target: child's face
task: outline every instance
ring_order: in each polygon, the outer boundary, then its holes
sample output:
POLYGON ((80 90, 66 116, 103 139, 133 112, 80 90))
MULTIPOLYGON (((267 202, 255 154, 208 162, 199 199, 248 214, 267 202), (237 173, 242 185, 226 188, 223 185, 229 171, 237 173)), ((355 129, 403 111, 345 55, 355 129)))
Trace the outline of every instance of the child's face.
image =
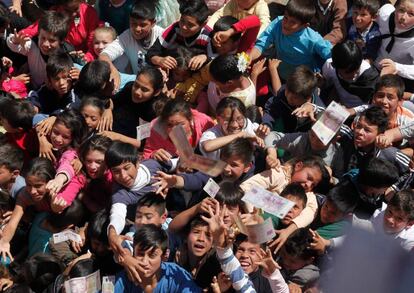
POLYGON ((396 7, 395 14, 395 19, 396 27, 399 29, 403 30, 407 30, 413 27, 414 25, 414 2, 410 0, 406 0, 408 1, 402 1, 400 5, 396 7))
POLYGON ((155 275, 158 271, 161 265, 162 257, 163 253, 160 247, 153 247, 148 249, 145 251, 139 249, 139 245, 136 245, 134 251, 134 256, 144 271, 144 273, 140 273, 140 276, 144 278, 150 278, 155 275))
POLYGON ((139 164, 137 163, 136 165, 131 162, 125 162, 120 165, 112 168, 111 167, 111 171, 113 175, 115 181, 119 184, 127 188, 131 188, 134 184, 138 172, 138 168, 139 164))
POLYGON ((217 116, 218 123, 220 124, 223 132, 226 135, 238 133, 242 131, 245 125, 246 120, 243 114, 237 109, 232 110, 231 108, 226 108, 221 114, 217 116))
POLYGON ((304 167, 302 163, 300 162, 294 166, 294 171, 291 178, 291 183, 300 183, 307 193, 311 191, 320 183, 322 179, 322 175, 319 169, 311 167, 304 167))
POLYGON ((26 186, 25 188, 33 200, 33 201, 37 202, 41 201, 44 197, 47 191, 46 190, 46 186, 47 182, 44 180, 36 176, 32 176, 28 175, 30 176, 26 176, 25 180, 26 182, 26 186))
POLYGON ((145 39, 150 35, 151 31, 155 24, 155 22, 151 20, 145 19, 138 19, 130 18, 129 23, 130 21, 130 29, 133 36, 135 40, 141 40, 145 39))
POLYGON ((71 144, 72 140, 72 133, 70 129, 66 127, 63 123, 59 122, 53 125, 52 130, 50 136, 50 140, 53 147, 54 148, 58 150, 61 150, 67 147, 71 144))
POLYGON ((57 92, 60 97, 65 95, 71 90, 72 86, 72 80, 70 76, 69 71, 61 71, 63 72, 59 72, 56 76, 48 78, 48 84, 50 88, 57 92))
POLYGON ((38 44, 39 50, 40 48, 41 53, 47 56, 52 54, 57 51, 60 46, 61 42, 57 36, 53 34, 42 29, 39 29, 38 44))
POLYGON ((179 82, 183 82, 189 78, 191 77, 191 71, 186 68, 178 68, 180 67, 173 69, 171 74, 172 76, 172 80, 177 83, 179 82))
POLYGON ((149 77, 145 74, 139 74, 136 79, 133 85, 131 94, 132 100, 133 102, 138 104, 141 103, 145 102, 151 99, 154 95, 155 94, 153 84, 149 77))
POLYGON ((93 47, 94 52, 98 57, 99 55, 107 45, 114 41, 112 34, 108 32, 100 31, 96 33, 95 34, 94 36, 93 47))
POLYGON ((209 252, 212 247, 212 237, 208 226, 203 226, 199 225, 192 228, 187 238, 187 243, 188 249, 194 256, 198 257, 202 257, 207 253, 209 252))
POLYGON ((400 210, 399 210, 392 206, 388 205, 385 211, 383 223, 383 227, 385 232, 391 234, 395 234, 400 232, 406 228, 412 226, 413 222, 409 220, 406 213, 400 210))
POLYGON ((225 212, 223 217, 223 221, 226 227, 229 228, 233 226, 234 224, 234 217, 239 215, 240 213, 240 209, 238 205, 234 206, 231 206, 227 205, 226 208, 227 206, 226 212, 225 212))
POLYGON ((246 274, 249 274, 254 272, 258 270, 258 266, 256 262, 260 261, 260 245, 258 244, 251 243, 247 241, 243 241, 238 247, 235 254, 236 258, 238 259, 243 270, 246 274))
POLYGON ((63 5, 62 6, 63 10, 71 17, 74 18, 79 15, 81 0, 72 0, 63 5))
POLYGON ((337 208, 330 199, 327 199, 324 203, 321 208, 320 214, 321 222, 324 224, 329 224, 337 222, 344 218, 345 215, 337 209, 337 208))
POLYGON ((191 16, 186 15, 182 15, 179 22, 179 29, 180 27, 179 33, 182 37, 187 38, 191 37, 195 35, 200 32, 201 29, 203 28, 204 24, 199 24, 196 18, 191 16))
POLYGON ((84 164, 87 175, 92 179, 102 178, 106 169, 105 158, 105 154, 100 151, 96 150, 90 150, 86 155, 84 160, 84 164))
POLYGON ((285 95, 288 103, 291 107, 296 108, 300 107, 301 106, 311 98, 309 96, 309 99, 304 99, 303 97, 296 94, 288 90, 287 86, 285 89, 285 95))
POLYGON ((244 173, 248 172, 251 166, 250 162, 247 166, 240 157, 236 155, 233 155, 228 158, 222 158, 222 159, 226 164, 226 165, 223 171, 222 176, 224 180, 235 181, 239 179, 244 173))
POLYGON ((280 254, 281 261, 281 265, 284 269, 292 271, 296 271, 313 262, 311 261, 313 260, 304 260, 298 257, 294 257, 288 254, 284 248, 282 247, 280 254))
POLYGON ((375 143, 376 138, 379 133, 378 128, 378 126, 371 124, 366 120, 365 116, 362 116, 358 121, 355 126, 354 129, 354 145, 358 148, 370 147, 371 146, 375 143))
POLYGON ((287 226, 291 224, 293 219, 294 219, 301 213, 304 208, 304 203, 302 200, 295 196, 291 195, 286 195, 285 198, 293 202, 294 202, 294 206, 291 209, 281 221, 283 225, 287 226))
POLYGON ((166 218, 166 214, 165 213, 161 215, 158 212, 156 207, 154 206, 142 206, 138 208, 137 207, 135 218, 135 225, 138 230, 142 225, 151 224, 153 224, 157 226, 161 226, 165 222, 166 218))
POLYGON ((282 33, 285 35, 290 35, 295 33, 307 27, 307 25, 296 18, 288 15, 286 12, 282 20, 282 33))
POLYGON ((236 0, 236 2, 239 8, 244 9, 242 10, 247 10, 253 6, 257 1, 258 3, 258 0, 236 0))
POLYGON ((191 122, 184 115, 180 113, 176 113, 168 118, 166 122, 166 133, 169 134, 175 126, 179 125, 183 126, 184 129, 188 139, 189 138, 190 138, 192 134, 191 122))
POLYGON ((81 110, 81 115, 83 116, 88 127, 88 130, 91 131, 95 130, 97 128, 102 115, 101 111, 99 108, 92 105, 85 105, 81 110))
POLYGON ((375 16, 371 15, 369 11, 365 8, 360 8, 362 9, 357 8, 353 8, 352 11, 352 19, 353 23, 357 29, 358 30, 362 32, 363 31, 364 31, 371 25, 375 18, 375 16))
POLYGON ((381 107, 384 111, 389 117, 394 114, 396 114, 397 108, 399 104, 398 92, 396 88, 388 87, 381 87, 374 95, 372 100, 372 104, 381 107))
POLYGON ((211 40, 212 44, 216 51, 220 56, 223 56, 232 53, 230 52, 235 52, 239 46, 239 40, 235 41, 230 38, 226 41, 225 42, 217 43, 215 39, 213 37, 211 40))
POLYGON ((9 183, 14 182, 15 178, 19 175, 19 171, 18 170, 12 171, 8 169, 5 165, 1 165, 3 166, 0 166, 0 186, 3 186, 9 184, 9 183))

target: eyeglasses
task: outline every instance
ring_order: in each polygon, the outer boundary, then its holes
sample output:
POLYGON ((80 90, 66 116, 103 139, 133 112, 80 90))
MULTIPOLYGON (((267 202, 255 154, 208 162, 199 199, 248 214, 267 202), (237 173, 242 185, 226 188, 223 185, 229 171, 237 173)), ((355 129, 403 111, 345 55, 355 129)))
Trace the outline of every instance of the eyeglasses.
POLYGON ((229 124, 230 126, 230 124, 235 122, 236 123, 240 126, 244 126, 245 122, 245 118, 243 117, 238 117, 238 118, 230 120, 225 120, 222 118, 224 120, 223 122, 223 126, 227 127, 229 124))

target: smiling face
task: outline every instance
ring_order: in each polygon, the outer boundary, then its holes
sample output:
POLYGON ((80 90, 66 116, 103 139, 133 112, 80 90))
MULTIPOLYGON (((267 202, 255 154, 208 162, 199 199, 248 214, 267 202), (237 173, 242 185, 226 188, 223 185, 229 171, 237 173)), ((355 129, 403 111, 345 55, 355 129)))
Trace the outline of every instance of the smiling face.
POLYGON ((138 171, 138 162, 137 165, 136 165, 131 162, 124 162, 118 166, 111 168, 111 171, 113 175, 114 180, 119 184, 127 188, 131 188, 134 185, 135 181, 138 171))
POLYGON ((46 31, 42 29, 39 29, 38 44, 38 46, 42 54, 47 56, 52 54, 56 52, 59 49, 61 42, 58 37, 54 34, 46 31))
POLYGON ((234 134, 241 132, 244 128, 246 121, 246 120, 243 114, 237 109, 225 108, 223 112, 219 115, 217 117, 218 122, 221 126, 222 130, 225 135, 234 134))
POLYGON ((130 18, 129 22, 130 24, 130 30, 135 40, 142 40, 147 38, 150 34, 155 24, 155 21, 150 20, 146 19, 140 19, 130 18))
POLYGON ((375 142, 376 138, 379 133, 378 128, 378 126, 369 123, 365 117, 366 116, 362 116, 358 121, 355 126, 354 129, 354 143, 357 148, 365 148, 373 146, 375 142))
POLYGON ((47 193, 46 186, 47 182, 41 178, 38 177, 34 175, 30 175, 25 177, 26 185, 25 189, 28 194, 29 192, 29 194, 33 200, 33 201, 38 202, 42 200, 46 194, 47 193))
POLYGON ((96 150, 91 150, 86 154, 83 164, 84 162, 85 169, 87 174, 91 179, 95 179, 103 177, 104 173, 106 170, 105 158, 105 154, 100 151, 96 150))
POLYGON ((414 2, 411 0, 407 0, 405 1, 401 1, 401 3, 397 8, 396 6, 395 14, 395 18, 396 28, 403 30, 407 30, 412 28, 413 26, 414 28, 414 2))
POLYGON ((187 238, 187 247, 190 253, 191 252, 195 257, 199 258, 203 257, 205 254, 209 252, 212 247, 212 237, 208 226, 207 226, 197 225, 199 226, 194 226, 191 230, 187 238))
POLYGON ((376 16, 371 15, 369 11, 365 8, 353 8, 352 11, 352 19, 353 23, 359 32, 363 32, 364 31, 371 25, 374 20, 376 16))
POLYGON ((62 150, 66 148, 71 145, 72 139, 72 133, 70 129, 65 126, 62 122, 58 122, 53 125, 52 130, 50 136, 50 140, 53 147, 54 148, 58 150, 62 150))
POLYGON ((381 107, 387 115, 389 117, 394 114, 396 114, 397 109, 399 104, 398 91, 396 88, 388 87, 381 87, 374 95, 372 99, 372 104, 381 107))
POLYGON ((250 274, 258 270, 258 265, 256 265, 256 262, 260 261, 260 245, 258 244, 251 243, 247 241, 243 241, 238 247, 235 254, 236 258, 238 259, 242 268, 246 274, 250 274))

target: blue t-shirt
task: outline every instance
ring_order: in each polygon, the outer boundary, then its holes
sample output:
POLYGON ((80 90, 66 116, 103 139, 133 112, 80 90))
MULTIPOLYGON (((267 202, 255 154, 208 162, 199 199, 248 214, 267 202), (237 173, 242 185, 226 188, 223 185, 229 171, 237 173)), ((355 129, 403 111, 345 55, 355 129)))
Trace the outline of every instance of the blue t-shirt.
POLYGON ((43 221, 48 215, 48 213, 44 212, 43 213, 37 214, 32 223, 29 235, 29 257, 39 252, 50 253, 49 246, 49 240, 54 234, 40 227, 43 221))
MULTIPOLYGON (((185 270, 176 264, 167 262, 161 262, 161 275, 156 287, 153 291, 153 293, 166 293, 164 292, 173 293, 184 293, 201 292, 201 289, 196 285, 192 279, 191 275, 185 270)), ((140 287, 133 284, 128 278, 124 270, 117 275, 116 279, 115 288, 114 292, 135 293, 143 292, 143 289, 140 287)))

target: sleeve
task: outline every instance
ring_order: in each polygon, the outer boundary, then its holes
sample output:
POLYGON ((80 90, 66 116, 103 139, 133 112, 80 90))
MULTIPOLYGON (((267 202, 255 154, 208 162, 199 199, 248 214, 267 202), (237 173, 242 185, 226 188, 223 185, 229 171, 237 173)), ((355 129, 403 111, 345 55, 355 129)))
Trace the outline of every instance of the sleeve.
POLYGON ((59 197, 65 200, 68 206, 72 205, 71 204, 75 199, 79 193, 86 185, 86 180, 85 176, 81 175, 80 175, 73 177, 68 183, 57 195, 57 197, 59 197))
POLYGON ((85 17, 86 21, 86 27, 85 29, 87 33, 87 48, 89 53, 93 54, 94 51, 93 46, 94 32, 97 27, 103 26, 103 22, 101 21, 100 20, 96 11, 92 6, 85 4, 83 5, 87 5, 84 17, 85 17))
POLYGON ((126 220, 125 219, 127 215, 127 205, 123 203, 113 203, 111 207, 110 214, 110 222, 108 226, 108 230, 110 226, 114 227, 115 231, 116 231, 117 235, 120 235, 124 229, 126 220))
POLYGON ((291 276, 289 280, 290 281, 297 284, 301 286, 304 286, 318 279, 320 275, 319 269, 316 266, 312 265, 308 265, 298 270, 292 275, 291 276))
POLYGON ((77 158, 77 154, 75 150, 69 150, 64 152, 59 160, 58 167, 56 171, 56 174, 62 173, 66 175, 68 179, 67 183, 68 182, 70 182, 75 175, 75 172, 72 165, 71 166, 71 161, 77 158))
POLYGON ((248 192, 254 186, 258 186, 267 190, 274 192, 280 192, 279 188, 286 183, 286 179, 283 171, 277 171, 274 169, 270 169, 262 172, 251 177, 245 181, 240 185, 243 191, 248 192))
POLYGON ((324 62, 331 57, 332 44, 327 40, 324 40, 319 34, 315 32, 314 38, 315 36, 314 42, 315 46, 314 47, 315 54, 319 56, 322 60, 324 62))
POLYGON ((307 202, 306 207, 302 211, 296 218, 292 220, 296 225, 299 228, 303 228, 311 224, 315 217, 318 207, 318 206, 315 194, 312 192, 308 192, 307 195, 307 202))
POLYGON ((12 42, 11 39, 14 35, 15 34, 10 34, 7 38, 7 45, 10 49, 12 51, 19 54, 26 56, 28 55, 32 45, 32 40, 26 42, 24 46, 22 46, 18 44, 17 45, 12 42))
POLYGON ((404 174, 410 170, 409 163, 410 165, 410 157, 409 157, 403 153, 398 149, 394 147, 390 147, 381 150, 377 153, 377 157, 384 159, 392 163, 396 166, 398 170, 400 175, 404 174))
POLYGON ((210 178, 208 175, 201 172, 197 172, 193 173, 183 173, 179 175, 177 175, 182 177, 184 181, 184 185, 183 190, 188 191, 193 191, 193 192, 197 191, 201 191, 210 178))
POLYGON ((268 276, 264 275, 268 281, 270 285, 272 292, 273 293, 289 293, 289 289, 288 285, 280 272, 281 271, 277 269, 271 274, 273 275, 268 276))
POLYGON ((121 40, 121 39, 124 35, 124 33, 117 38, 117 39, 111 43, 103 50, 101 54, 105 54, 109 57, 111 61, 113 61, 119 57, 123 54, 124 54, 125 49, 124 51, 123 43, 121 40))
POLYGON ((257 6, 255 14, 259 17, 261 25, 260 26, 260 33, 264 32, 269 25, 270 21, 270 14, 268 4, 263 1, 256 4, 259 6, 257 6))
POLYGON ((209 63, 202 67, 199 71, 195 73, 189 78, 183 82, 177 84, 175 88, 180 92, 184 94, 184 99, 191 103, 195 103, 198 96, 201 91, 212 79, 209 69, 211 64, 209 63))
POLYGON ((22 32, 26 35, 32 38, 33 37, 37 35, 38 35, 38 27, 39 21, 37 21, 35 22, 29 26, 21 30, 20 32, 22 32))
POLYGON ((116 279, 114 288, 114 292, 124 292, 128 293, 133 291, 128 290, 128 289, 126 286, 129 281, 125 273, 125 271, 123 271, 118 275, 117 274, 116 279))
POLYGON ((229 276, 232 283, 233 288, 238 292, 245 293, 252 293, 256 291, 249 277, 243 270, 237 258, 235 257, 231 247, 228 247, 223 249, 217 247, 217 257, 220 263, 222 269, 225 274, 229 276))
POLYGON ((165 140, 153 127, 151 130, 150 137, 148 137, 145 143, 145 147, 143 151, 143 159, 150 159, 153 153, 159 149, 164 148, 163 143, 161 143, 165 140))
MULTIPOLYGON (((410 80, 414 80, 414 65, 412 65, 397 63, 395 61, 396 66, 397 74, 402 77, 410 80)), ((414 60, 414 54, 410 54, 413 60, 414 60)), ((414 50, 413 48, 410 49, 414 50)))
POLYGON ((410 138, 414 137, 414 122, 410 123, 410 124, 403 126, 402 125, 399 129, 404 139, 405 138, 410 138))
POLYGON ((333 19, 332 29, 328 34, 324 36, 324 40, 325 39, 329 41, 334 45, 340 42, 345 39, 346 33, 346 20, 345 22, 347 11, 348 11, 347 7, 347 3, 348 2, 340 0, 342 1, 334 1, 334 5, 336 5, 335 10, 334 21, 333 19))
POLYGON ((244 18, 240 20, 235 24, 232 26, 234 30, 238 33, 243 33, 243 34, 240 41, 239 49, 238 51, 242 52, 246 52, 248 51, 253 47, 260 29, 260 20, 256 15, 252 15, 244 18))
POLYGON ((262 52, 269 48, 273 43, 274 42, 273 37, 273 32, 278 22, 282 21, 282 17, 279 17, 272 21, 266 29, 260 35, 256 42, 255 47, 257 49, 261 52, 262 52))

